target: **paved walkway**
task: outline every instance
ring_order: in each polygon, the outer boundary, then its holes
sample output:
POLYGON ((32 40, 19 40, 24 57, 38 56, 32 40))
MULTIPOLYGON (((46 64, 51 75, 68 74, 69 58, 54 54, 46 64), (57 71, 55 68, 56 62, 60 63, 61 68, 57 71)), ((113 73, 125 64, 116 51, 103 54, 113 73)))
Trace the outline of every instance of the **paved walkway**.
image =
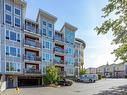
POLYGON ((107 80, 102 80, 98 81, 95 83, 74 83, 72 86, 68 87, 53 88, 51 87, 38 87, 24 88, 20 88, 20 94, 16 94, 16 90, 14 89, 9 89, 3 92, 1 95, 127 95, 127 79, 105 79, 107 80))

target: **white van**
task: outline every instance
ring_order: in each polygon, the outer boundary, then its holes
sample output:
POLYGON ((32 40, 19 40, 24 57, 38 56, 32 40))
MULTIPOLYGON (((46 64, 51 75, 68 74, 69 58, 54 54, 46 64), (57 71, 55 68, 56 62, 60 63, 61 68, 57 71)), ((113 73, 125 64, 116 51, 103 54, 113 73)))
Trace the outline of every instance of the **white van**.
POLYGON ((79 81, 84 82, 91 82, 89 83, 96 82, 98 79, 98 75, 96 74, 83 74, 85 75, 81 75, 79 79, 79 81))

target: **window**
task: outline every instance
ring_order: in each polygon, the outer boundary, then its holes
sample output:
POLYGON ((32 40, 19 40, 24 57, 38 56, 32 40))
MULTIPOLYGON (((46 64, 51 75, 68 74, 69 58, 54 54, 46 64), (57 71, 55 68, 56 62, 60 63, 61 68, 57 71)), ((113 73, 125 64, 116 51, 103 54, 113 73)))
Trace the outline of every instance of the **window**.
POLYGON ((47 36, 46 35, 46 29, 43 29, 43 35, 47 36))
POLYGON ((72 58, 67 58, 66 60, 67 64, 73 64, 74 63, 74 59, 72 58))
POLYGON ((46 42, 46 48, 50 49, 49 48, 49 42, 46 42))
POLYGON ((51 37, 52 37, 52 31, 48 31, 48 36, 51 37))
POLYGON ((45 75, 46 71, 46 67, 43 67, 43 72, 45 75))
POLYGON ((10 55, 15 56, 16 56, 16 48, 10 47, 10 55))
POLYGON ((6 63, 6 71, 8 72, 12 72, 12 71, 16 72, 20 72, 21 68, 21 67, 20 63, 7 62, 6 63))
POLYGON ((20 57, 20 49, 17 49, 17 57, 20 57))
POLYGON ((21 12, 20 14, 20 9, 15 8, 15 14, 20 16, 21 12))
POLYGON ((45 48, 51 50, 52 48, 52 43, 49 41, 43 41, 43 48, 45 48))
POLYGON ((11 16, 7 14, 6 14, 5 18, 5 22, 9 24, 11 24, 11 16))
POLYGON ((43 21, 43 25, 47 26, 46 25, 46 21, 43 21))
POLYGON ((73 53, 73 48, 67 48, 67 50, 66 50, 68 54, 72 55, 73 53))
POLYGON ((17 37, 17 41, 20 42, 20 34, 18 32, 17 37))
POLYGON ((6 39, 9 39, 9 30, 6 30, 6 39))
POLYGON ((48 27, 51 28, 52 28, 52 24, 48 23, 48 27))
POLYGON ((10 40, 16 41, 16 33, 10 31, 10 40))
POLYGON ((18 56, 16 57, 20 57, 21 54, 19 53, 21 53, 19 48, 17 48, 6 46, 6 55, 16 56, 15 57, 18 56))
POLYGON ((49 48, 52 49, 52 44, 51 42, 49 48))
POLYGON ((15 17, 15 26, 20 27, 20 19, 15 17))
POLYGON ((43 60, 46 60, 46 57, 44 52, 43 55, 43 60))
POLYGON ((52 54, 47 53, 43 53, 43 60, 48 61, 52 61, 52 54))
POLYGON ((16 33, 8 30, 6 30, 6 39, 9 39, 15 41, 20 42, 20 33, 16 33))
POLYGON ((6 71, 9 71, 9 62, 6 62, 6 71))
POLYGON ((6 46, 6 55, 9 55, 9 46, 6 46))
POLYGON ((9 67, 10 71, 16 71, 16 64, 14 63, 10 63, 10 69, 9 67))
POLYGON ((11 12, 11 6, 7 4, 6 3, 5 8, 6 10, 10 12, 11 12))

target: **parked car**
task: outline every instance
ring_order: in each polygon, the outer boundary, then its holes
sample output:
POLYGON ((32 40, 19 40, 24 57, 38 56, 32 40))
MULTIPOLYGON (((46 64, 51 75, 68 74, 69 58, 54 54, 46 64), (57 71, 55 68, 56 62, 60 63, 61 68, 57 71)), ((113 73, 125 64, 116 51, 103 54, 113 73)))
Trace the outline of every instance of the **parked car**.
POLYGON ((65 86, 70 86, 74 83, 73 82, 65 79, 63 79, 59 81, 58 84, 58 85, 65 86))
POLYGON ((98 75, 96 74, 83 74, 85 75, 81 75, 77 80, 77 81, 82 82, 86 82, 93 83, 97 81, 98 79, 98 75))

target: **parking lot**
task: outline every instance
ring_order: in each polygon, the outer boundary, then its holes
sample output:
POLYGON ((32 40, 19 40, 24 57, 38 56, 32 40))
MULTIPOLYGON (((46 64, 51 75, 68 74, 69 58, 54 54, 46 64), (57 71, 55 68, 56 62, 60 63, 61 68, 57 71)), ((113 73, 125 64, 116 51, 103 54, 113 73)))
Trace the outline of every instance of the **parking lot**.
POLYGON ((50 87, 28 87, 20 88, 20 94, 17 94, 15 89, 8 89, 1 94, 2 95, 127 95, 127 79, 104 79, 99 81, 98 81, 95 83, 73 83, 73 85, 69 87, 60 87, 56 88, 50 87))

